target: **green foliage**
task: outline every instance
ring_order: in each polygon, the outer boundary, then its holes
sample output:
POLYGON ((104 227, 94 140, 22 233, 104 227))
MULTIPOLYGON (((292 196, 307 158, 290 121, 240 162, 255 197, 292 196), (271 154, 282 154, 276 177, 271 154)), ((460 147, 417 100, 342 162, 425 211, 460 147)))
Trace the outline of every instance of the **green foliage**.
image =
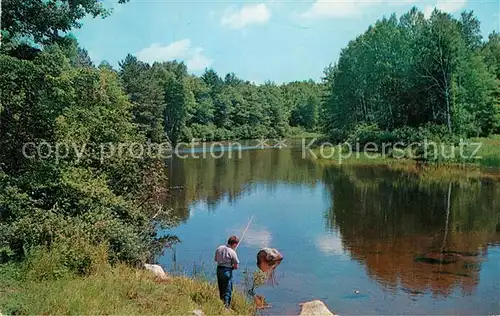
POLYGON ((154 73, 149 65, 140 61, 135 57, 131 55, 127 55, 125 59, 120 64, 120 76, 125 91, 128 95, 133 106, 132 111, 134 122, 138 124, 139 130, 144 133, 147 138, 151 139, 152 142, 158 142, 162 141, 164 136, 163 127, 163 115, 165 111, 165 97, 163 89, 157 81, 154 73))
POLYGON ((495 124, 494 131, 495 134, 500 135, 500 106, 496 106, 495 124))
POLYGON ((415 8, 397 19, 395 15, 378 21, 363 34, 349 43, 343 51, 337 64, 325 70, 325 83, 327 91, 322 114, 326 118, 323 126, 325 133, 336 129, 353 131, 362 124, 375 124, 382 130, 390 131, 408 126, 419 127, 428 123, 446 126, 449 133, 467 136, 489 135, 495 128, 495 111, 494 106, 498 101, 498 85, 495 81, 497 46, 496 36, 492 35, 489 42, 481 48, 481 35, 478 20, 471 12, 464 12, 460 20, 453 19, 451 15, 435 10, 429 19, 425 19, 422 13, 415 8))
POLYGON ((349 137, 348 142, 352 144, 358 143, 362 146, 368 143, 377 143, 381 140, 382 136, 382 132, 377 125, 373 124, 369 125, 370 124, 360 124, 355 128, 349 137))
POLYGON ((134 122, 133 107, 123 91, 116 73, 106 68, 96 69, 91 67, 71 66, 70 60, 58 46, 48 46, 31 61, 0 55, 0 62, 2 91, 1 100, 3 110, 0 114, 2 137, 0 141, 1 162, 0 181, 0 247, 5 259, 19 259, 38 256, 31 249, 41 246, 49 251, 42 259, 50 266, 62 266, 72 271, 86 271, 90 263, 85 250, 93 245, 108 244, 110 261, 143 262, 154 255, 151 248, 154 243, 155 231, 154 223, 150 220, 158 211, 158 202, 165 184, 162 167, 149 158, 138 159, 129 155, 117 153, 104 157, 100 155, 103 144, 138 143, 144 145, 147 141, 134 122), (25 156, 22 151, 23 145, 32 142, 35 146, 45 141, 47 145, 65 144, 69 149, 58 156, 52 155, 42 158, 33 150, 27 153, 33 157, 25 156), (90 245, 80 247, 74 239, 82 238, 90 245), (72 149, 80 149, 80 155, 72 149), (63 265, 57 262, 64 259, 63 265))
POLYGON ((285 106, 290 114, 290 126, 302 126, 308 131, 313 131, 318 125, 320 105, 322 94, 322 87, 311 81, 306 81, 302 82, 294 82, 286 84, 282 88, 285 102, 285 106))
POLYGON ((35 279, 19 277, 27 272, 23 267, 6 265, 0 265, 0 310, 7 314, 76 314, 89 315, 98 314, 143 315, 149 314, 186 315, 197 309, 201 309, 208 315, 253 315, 254 310, 252 305, 245 299, 245 295, 236 290, 233 295, 231 310, 225 310, 224 306, 219 297, 216 285, 209 282, 182 277, 173 277, 166 282, 158 282, 150 272, 131 268, 122 264, 113 267, 103 266, 85 277, 76 276, 71 274, 62 274, 55 278, 42 278, 35 279))
POLYGON ((289 124, 311 131, 317 129, 321 92, 320 86, 312 81, 279 86, 269 82, 263 85, 254 85, 237 78, 235 74, 228 74, 223 81, 213 69, 207 69, 201 77, 188 75, 186 67, 183 63, 174 62, 156 63, 151 66, 139 61, 129 54, 120 64, 121 69, 120 74, 125 90, 134 106, 134 120, 147 137, 158 142, 162 137, 152 137, 163 130, 172 142, 189 141, 193 139, 209 141, 231 139, 247 139, 263 137, 283 137, 289 134, 289 124))
POLYGON ((39 246, 28 250, 27 259, 24 263, 24 279, 32 281, 53 280, 65 277, 73 273, 84 276, 87 276, 95 273, 101 269, 107 267, 108 261, 108 248, 106 244, 95 246, 81 238, 72 238, 74 239, 60 240, 49 249, 39 246))
MULTIPOLYGON (((8 0, 3 3, 2 8, 2 31, 5 31, 1 39, 9 41, 16 38, 28 37, 37 43, 48 44, 63 40, 62 34, 67 33, 73 28, 82 26, 79 21, 87 15, 95 16, 107 16, 110 12, 104 7, 102 2, 95 0, 80 0, 74 1, 64 0, 56 2, 36 1, 8 0)), ((119 0, 119 3, 127 2, 127 0, 119 0)))

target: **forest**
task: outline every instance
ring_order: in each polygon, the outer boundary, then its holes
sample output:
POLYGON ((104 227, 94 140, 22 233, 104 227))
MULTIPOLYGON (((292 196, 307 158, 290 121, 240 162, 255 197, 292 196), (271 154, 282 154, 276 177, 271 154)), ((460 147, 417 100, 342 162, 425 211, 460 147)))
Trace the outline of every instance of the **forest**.
POLYGON ((378 21, 341 51, 339 60, 325 67, 323 81, 304 80, 281 84, 270 82, 256 84, 237 77, 234 73, 220 75, 213 69, 206 69, 201 76, 191 75, 182 61, 145 63, 125 51, 122 61, 115 67, 105 62, 95 66, 87 52, 71 34, 85 16, 104 17, 110 14, 99 1, 83 0, 41 1, 10 0, 2 3, 0 64, 0 262, 25 262, 32 268, 49 261, 34 278, 53 278, 67 271, 85 275, 92 272, 99 257, 95 245, 106 245, 106 259, 113 263, 122 262, 137 265, 153 258, 166 243, 177 241, 173 236, 158 238, 156 228, 175 226, 176 220, 164 205, 169 193, 163 161, 153 158, 110 157, 104 164, 96 155, 78 156, 71 151, 63 157, 55 157, 46 152, 43 159, 26 157, 23 150, 26 143, 70 144, 98 153, 100 144, 126 142, 178 142, 194 138, 207 141, 216 140, 286 137, 307 132, 321 133, 338 142, 363 135, 365 141, 372 139, 409 139, 423 135, 476 137, 500 133, 500 34, 493 32, 487 40, 481 37, 480 23, 472 12, 464 12, 458 19, 444 12, 434 11, 428 20, 415 8, 398 18, 394 15, 378 21))
POLYGON ((230 73, 221 78, 214 69, 207 69, 200 77, 189 75, 185 63, 168 62, 148 64, 140 61, 132 55, 127 55, 120 64, 119 76, 123 83, 124 90, 129 96, 134 108, 134 117, 148 137, 158 142, 165 133, 172 142, 190 141, 194 138, 205 141, 235 139, 253 139, 261 137, 284 137, 290 135, 293 126, 295 133, 302 131, 315 131, 317 127, 322 88, 321 84, 312 81, 294 82, 279 86, 270 82, 260 85, 256 85, 238 78, 234 73, 230 73))
POLYGON ((419 140, 419 136, 434 136, 446 140, 446 136, 475 137, 500 133, 499 81, 500 77, 500 34, 492 32, 487 40, 482 39, 479 19, 471 12, 463 12, 458 19, 446 13, 435 10, 427 20, 423 13, 414 8, 398 19, 394 14, 378 21, 341 51, 339 61, 325 70, 326 95, 322 104, 324 120, 322 128, 331 138, 340 141, 345 140, 353 130, 356 136, 367 135, 366 141, 378 138, 411 141, 419 140))

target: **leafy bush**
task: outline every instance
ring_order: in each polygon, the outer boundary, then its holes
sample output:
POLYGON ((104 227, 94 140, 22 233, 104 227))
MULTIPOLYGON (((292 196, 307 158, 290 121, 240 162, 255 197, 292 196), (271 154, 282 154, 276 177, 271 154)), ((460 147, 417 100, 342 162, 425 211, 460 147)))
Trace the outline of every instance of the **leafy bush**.
POLYGON ((214 138, 213 140, 217 141, 226 140, 230 140, 234 138, 234 133, 231 131, 227 129, 223 128, 216 128, 214 132, 214 138))
POLYGON ((381 131, 376 124, 369 124, 363 123, 356 126, 355 128, 350 134, 348 138, 348 142, 352 144, 358 143, 361 145, 371 142, 375 142, 379 140, 380 135, 381 131))
POLYGON ((348 134, 345 130, 337 129, 331 129, 328 133, 327 138, 334 144, 342 143, 344 142, 348 139, 349 135, 348 134))
POLYGON ((500 135, 500 106, 497 106, 496 108, 495 125, 494 130, 493 128, 494 134, 500 135))
POLYGON ((191 125, 190 129, 193 137, 194 138, 201 141, 210 141, 214 140, 215 136, 215 129, 216 127, 212 124, 207 125, 197 124, 196 123, 191 125))
POLYGON ((106 258, 113 262, 124 261, 133 264, 145 261, 153 256, 152 248, 156 241, 155 223, 151 221, 159 209, 161 197, 166 187, 163 166, 161 162, 151 158, 136 157, 117 152, 103 160, 99 154, 103 144, 141 143, 146 145, 146 139, 133 121, 130 102, 121 87, 116 73, 106 68, 70 68, 68 60, 56 46, 41 53, 32 61, 18 60, 0 55, 0 76, 10 73, 11 77, 4 79, 3 92, 0 96, 2 106, 7 110, 0 112, 0 121, 9 123, 0 127, 9 131, 0 141, 0 242, 2 259, 22 259, 35 260, 42 271, 34 272, 47 277, 65 270, 89 274, 96 259, 92 246, 108 245, 106 258), (23 142, 38 142, 43 139, 52 144, 63 143, 86 150, 80 158, 74 152, 58 157, 53 156, 43 159, 39 157, 29 158, 19 155, 23 142))
POLYGON ((363 148, 366 144, 370 143, 374 144, 381 150, 383 144, 387 143, 387 144, 395 142, 395 137, 391 132, 380 130, 376 124, 367 124, 363 123, 356 126, 356 127, 351 133, 348 137, 347 142, 354 146, 359 144, 359 148, 363 148))
POLYGON ((25 263, 26 279, 35 281, 57 279, 72 273, 80 275, 91 275, 104 268, 108 268, 108 248, 106 244, 94 245, 82 238, 71 238, 59 240, 49 248, 38 246, 28 250, 27 259, 25 263))
POLYGON ((460 137, 460 135, 456 135, 449 132, 448 128, 444 125, 429 123, 419 127, 419 134, 425 139, 429 141, 448 143, 456 143, 460 137))

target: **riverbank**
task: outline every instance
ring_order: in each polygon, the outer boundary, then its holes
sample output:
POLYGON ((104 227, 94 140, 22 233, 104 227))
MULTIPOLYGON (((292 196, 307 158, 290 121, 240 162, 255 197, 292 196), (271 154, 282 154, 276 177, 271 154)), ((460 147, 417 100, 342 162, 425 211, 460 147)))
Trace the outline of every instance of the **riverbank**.
POLYGON ((123 264, 119 264, 113 267, 106 264, 98 269, 91 275, 81 277, 70 274, 64 274, 54 279, 34 280, 27 271, 18 265, 12 264, 0 265, 0 311, 5 314, 29 314, 33 315, 60 314, 75 314, 80 315, 105 314, 137 314, 192 315, 194 310, 201 310, 207 315, 250 315, 254 312, 253 307, 246 299, 242 293, 235 293, 231 310, 227 312, 219 299, 217 286, 206 281, 180 276, 170 277, 166 280, 157 280, 150 271, 135 269, 123 264))
MULTIPOLYGON (((417 160, 406 158, 394 158, 390 156, 372 152, 367 153, 363 152, 348 154, 335 152, 335 149, 327 148, 322 149, 316 148, 312 150, 314 155, 313 158, 318 164, 325 165, 355 165, 360 166, 375 165, 398 166, 414 166, 417 160)), ((434 163, 429 163, 435 168, 440 167, 444 167, 448 168, 452 167, 483 168, 489 168, 500 169, 500 135, 496 135, 489 138, 475 138, 470 141, 480 144, 480 146, 471 146, 466 148, 465 155, 475 157, 460 163, 454 161, 434 163), (477 152, 474 151, 478 148, 477 152)))

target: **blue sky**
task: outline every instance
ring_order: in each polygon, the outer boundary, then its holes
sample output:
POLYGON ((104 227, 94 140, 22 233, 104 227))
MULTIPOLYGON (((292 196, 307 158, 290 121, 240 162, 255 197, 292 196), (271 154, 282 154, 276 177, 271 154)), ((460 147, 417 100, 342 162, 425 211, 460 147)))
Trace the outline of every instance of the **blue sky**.
POLYGON ((484 37, 493 30, 500 31, 500 0, 434 0, 412 1, 361 0, 357 1, 341 0, 294 1, 232 1, 130 0, 128 4, 119 5, 109 0, 105 0, 105 6, 115 11, 105 19, 86 18, 83 22, 83 27, 73 32, 82 46, 88 50, 91 58, 97 63, 105 59, 115 67, 129 52, 147 62, 178 59, 185 61, 191 73, 201 74, 206 66, 213 68, 222 76, 229 72, 234 72, 241 78, 259 83, 269 80, 279 83, 296 80, 320 79, 325 66, 336 61, 342 48, 379 18, 395 12, 399 15, 407 11, 414 5, 428 14, 435 7, 458 16, 462 10, 473 10, 480 19, 484 37))

